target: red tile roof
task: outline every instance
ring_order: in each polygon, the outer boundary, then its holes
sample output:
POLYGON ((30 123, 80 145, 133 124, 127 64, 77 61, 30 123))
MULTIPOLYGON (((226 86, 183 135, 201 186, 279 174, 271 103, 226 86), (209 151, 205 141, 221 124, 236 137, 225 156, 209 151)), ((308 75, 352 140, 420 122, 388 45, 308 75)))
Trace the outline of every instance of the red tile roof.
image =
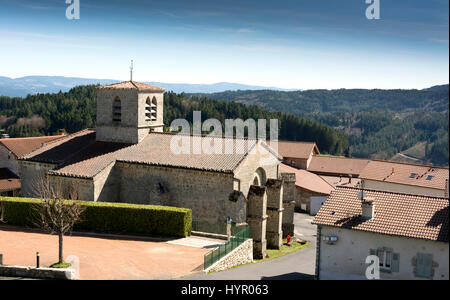
POLYGON ((15 190, 17 190, 21 188, 21 183, 19 177, 17 176, 7 168, 0 168, 0 192, 10 191, 15 190))
MULTIPOLYGON (((176 135, 172 134, 154 133, 149 134, 144 140, 135 145, 101 142, 95 142, 95 130, 85 130, 80 132, 46 145, 26 156, 25 160, 57 164, 58 167, 48 173, 56 175, 86 178, 91 178, 116 161, 161 166, 195 169, 209 171, 233 173, 248 154, 255 149, 256 140, 234 139, 221 138, 224 148, 226 141, 231 141, 235 150, 241 144, 242 152, 235 151, 231 154, 194 154, 194 138, 191 138, 190 148, 193 154, 174 154, 171 150, 171 142, 176 135)), ((200 146, 207 139, 214 139, 210 137, 198 137, 200 146)), ((268 146, 262 143, 266 150, 271 150, 268 146)))
POLYGON ((353 187, 360 187, 361 179, 355 178, 351 178, 351 183, 349 177, 342 177, 330 176, 326 176, 320 175, 321 178, 330 184, 334 187, 340 186, 353 187))
POLYGON ((324 195, 329 195, 335 188, 328 183, 319 176, 305 170, 300 170, 289 166, 285 164, 280 164, 280 171, 283 173, 296 173, 296 186, 300 188, 305 189, 309 191, 324 195))
MULTIPOLYGON (((278 153, 285 158, 290 158, 309 159, 310 156, 316 154, 320 154, 319 150, 317 146, 314 142, 302 142, 282 141, 278 141, 278 153)), ((270 141, 267 141, 267 143, 270 147, 270 141)))
POLYGON ((61 138, 63 136, 43 136, 39 137, 15 138, 10 138, 0 139, 0 145, 2 145, 10 151, 18 158, 28 154, 40 147, 44 144, 61 138))
POLYGON ((320 174, 341 175, 350 175, 358 177, 370 161, 369 159, 359 159, 342 157, 324 156, 313 156, 309 165, 308 171, 320 174))
POLYGON ((427 166, 393 162, 383 161, 379 161, 373 160, 364 169, 360 176, 361 179, 367 179, 386 182, 393 183, 417 186, 432 188, 441 190, 445 190, 445 180, 449 178, 449 168, 433 167, 427 166))
POLYGON ((129 90, 136 90, 140 92, 151 92, 160 93, 164 92, 164 89, 154 86, 134 81, 126 81, 124 82, 98 87, 98 89, 102 89, 129 90))
POLYGON ((449 242, 449 234, 448 227, 449 217, 448 213, 449 209, 449 198, 438 198, 369 190, 365 190, 367 197, 374 198, 375 216, 372 220, 366 220, 361 217, 361 202, 357 197, 361 189, 341 187, 337 187, 336 191, 331 194, 314 219, 313 224, 329 226, 376 233, 445 242, 449 242))

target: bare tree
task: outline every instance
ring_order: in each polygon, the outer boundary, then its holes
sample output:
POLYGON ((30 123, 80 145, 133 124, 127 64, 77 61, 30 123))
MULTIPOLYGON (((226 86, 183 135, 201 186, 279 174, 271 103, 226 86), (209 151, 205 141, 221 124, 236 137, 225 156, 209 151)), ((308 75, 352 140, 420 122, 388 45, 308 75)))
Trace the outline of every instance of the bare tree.
POLYGON ((44 175, 37 180, 34 184, 34 189, 39 197, 40 203, 34 206, 33 209, 35 215, 34 220, 35 225, 47 231, 51 234, 59 235, 59 263, 64 263, 63 252, 63 236, 71 233, 74 225, 81 220, 81 216, 85 210, 85 207, 80 205, 77 199, 77 191, 76 186, 72 183, 70 183, 64 187, 61 180, 50 181, 48 177, 44 175))

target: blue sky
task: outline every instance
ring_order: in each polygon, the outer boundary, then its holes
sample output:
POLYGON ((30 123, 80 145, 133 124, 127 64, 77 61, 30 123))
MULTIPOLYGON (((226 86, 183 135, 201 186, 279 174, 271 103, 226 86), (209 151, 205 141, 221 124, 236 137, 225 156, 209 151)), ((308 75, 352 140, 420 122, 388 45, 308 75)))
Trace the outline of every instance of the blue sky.
POLYGON ((82 17, 78 20, 66 20, 66 0, 0 0, 0 76, 17 77, 32 75, 49 75, 128 80, 130 59, 135 61, 134 79, 141 81, 155 81, 171 83, 204 83, 227 82, 301 89, 333 88, 422 88, 449 82, 449 0, 381 0, 381 20, 369 20, 365 18, 366 0, 280 0, 276 1, 258 0, 196 0, 192 1, 172 0, 125 1, 113 0, 80 0, 82 17))

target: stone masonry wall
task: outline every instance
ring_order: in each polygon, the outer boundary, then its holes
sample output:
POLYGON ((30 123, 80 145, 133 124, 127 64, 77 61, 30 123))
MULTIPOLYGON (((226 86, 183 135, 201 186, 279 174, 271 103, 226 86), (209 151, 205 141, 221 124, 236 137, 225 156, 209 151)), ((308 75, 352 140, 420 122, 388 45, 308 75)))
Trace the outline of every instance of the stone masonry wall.
POLYGON ((242 223, 246 221, 246 202, 244 197, 234 198, 229 196, 233 194, 233 174, 206 172, 186 169, 170 168, 117 162, 116 165, 118 178, 120 178, 120 202, 142 204, 147 204, 173 206, 193 209, 193 219, 210 222, 225 222, 227 216, 230 216, 236 223, 242 223), (230 200, 231 197, 234 201, 230 200))
POLYGON ((223 271, 231 268, 235 266, 241 265, 253 262, 253 240, 251 239, 246 240, 246 241, 231 252, 205 271, 206 272, 214 272, 223 271))
POLYGON ((57 165, 25 161, 19 161, 19 165, 21 176, 21 196, 26 197, 32 197, 36 196, 35 185, 38 179, 46 174, 48 170, 54 169, 57 165))

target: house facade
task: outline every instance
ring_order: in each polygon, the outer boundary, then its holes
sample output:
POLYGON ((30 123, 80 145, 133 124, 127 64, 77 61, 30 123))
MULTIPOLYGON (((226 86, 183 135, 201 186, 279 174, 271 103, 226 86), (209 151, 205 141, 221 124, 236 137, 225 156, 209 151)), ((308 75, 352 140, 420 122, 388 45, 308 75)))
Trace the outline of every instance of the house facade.
POLYGON ((364 181, 364 187, 368 189, 415 195, 420 195, 434 197, 448 197, 449 168, 438 167, 410 164, 385 161, 371 161, 364 169, 359 178, 364 181))
POLYGON ((365 190, 363 198, 360 189, 339 187, 332 194, 312 222, 318 226, 317 243, 316 276, 322 280, 356 280, 370 279, 373 274, 371 267, 376 267, 379 272, 379 279, 389 280, 393 279, 410 280, 449 280, 449 242, 448 219, 449 199, 369 190, 365 190), (377 262, 372 257, 378 258, 378 265, 373 265, 377 262))

